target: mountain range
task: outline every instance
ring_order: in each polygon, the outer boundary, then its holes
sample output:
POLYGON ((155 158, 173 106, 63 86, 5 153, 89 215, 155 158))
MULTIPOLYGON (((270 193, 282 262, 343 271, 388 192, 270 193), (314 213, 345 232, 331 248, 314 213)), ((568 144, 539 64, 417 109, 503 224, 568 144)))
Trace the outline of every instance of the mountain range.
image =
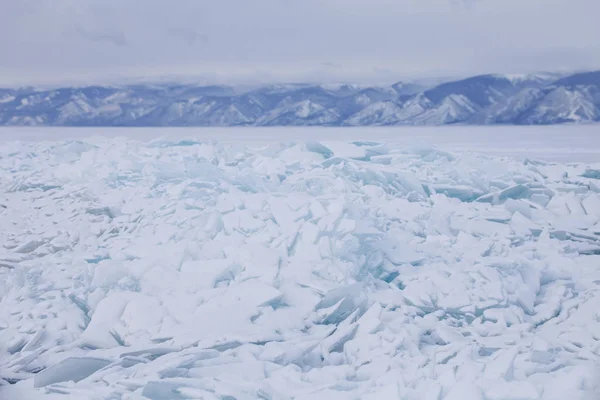
POLYGON ((524 125, 593 122, 600 121, 600 71, 563 75, 549 73, 518 75, 483 75, 442 83, 433 87, 401 82, 391 85, 370 86, 346 84, 325 85, 305 84, 272 85, 248 88, 228 86, 201 86, 190 84, 142 84, 115 86, 66 87, 53 89, 22 88, 16 89, 0 89, 0 125, 97 126, 362 126, 389 125, 506 124, 524 125))

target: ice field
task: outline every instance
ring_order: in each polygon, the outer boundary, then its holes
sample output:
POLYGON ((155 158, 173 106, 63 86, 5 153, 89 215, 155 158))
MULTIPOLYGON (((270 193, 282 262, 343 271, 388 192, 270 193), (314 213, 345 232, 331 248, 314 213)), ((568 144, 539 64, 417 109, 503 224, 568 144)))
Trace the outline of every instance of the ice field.
POLYGON ((0 129, 0 400, 71 399, 109 400, 254 399, 561 400, 600 399, 600 126, 527 128, 297 129, 0 129))

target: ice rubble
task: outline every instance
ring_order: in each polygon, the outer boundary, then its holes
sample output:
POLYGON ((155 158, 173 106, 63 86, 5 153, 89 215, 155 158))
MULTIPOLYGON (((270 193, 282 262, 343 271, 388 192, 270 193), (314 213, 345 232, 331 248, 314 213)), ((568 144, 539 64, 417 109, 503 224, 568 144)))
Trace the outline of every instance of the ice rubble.
POLYGON ((310 142, 248 147, 190 140, 156 140, 149 143, 118 139, 6 144, 0 146, 0 398, 5 399, 386 399, 397 398, 423 400, 484 399, 598 399, 600 348, 600 182, 596 173, 600 165, 556 164, 447 153, 430 148, 399 148, 375 142, 310 142))

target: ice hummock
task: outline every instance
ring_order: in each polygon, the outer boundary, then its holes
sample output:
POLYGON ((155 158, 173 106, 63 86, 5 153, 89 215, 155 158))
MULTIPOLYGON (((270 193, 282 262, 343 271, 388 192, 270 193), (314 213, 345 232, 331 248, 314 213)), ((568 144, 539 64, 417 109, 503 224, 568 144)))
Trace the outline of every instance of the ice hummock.
POLYGON ((0 148, 0 397, 14 399, 95 398, 150 399, 374 399, 398 397, 409 399, 593 399, 598 397, 600 346, 600 191, 596 183, 599 165, 563 164, 513 160, 427 148, 406 148, 373 141, 332 141, 244 146, 186 138, 148 142, 117 139, 15 143, 0 148))

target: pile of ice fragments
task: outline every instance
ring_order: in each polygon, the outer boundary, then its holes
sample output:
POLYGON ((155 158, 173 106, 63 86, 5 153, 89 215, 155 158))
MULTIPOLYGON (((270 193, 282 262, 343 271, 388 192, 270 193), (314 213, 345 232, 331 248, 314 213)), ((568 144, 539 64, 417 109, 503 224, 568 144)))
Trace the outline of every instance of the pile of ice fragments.
POLYGON ((250 399, 568 400, 600 399, 600 165, 565 165, 448 153, 424 148, 395 148, 372 142, 331 142, 269 145, 256 148, 190 141, 89 140, 83 141, 3 144, 0 148, 0 399, 250 399))

